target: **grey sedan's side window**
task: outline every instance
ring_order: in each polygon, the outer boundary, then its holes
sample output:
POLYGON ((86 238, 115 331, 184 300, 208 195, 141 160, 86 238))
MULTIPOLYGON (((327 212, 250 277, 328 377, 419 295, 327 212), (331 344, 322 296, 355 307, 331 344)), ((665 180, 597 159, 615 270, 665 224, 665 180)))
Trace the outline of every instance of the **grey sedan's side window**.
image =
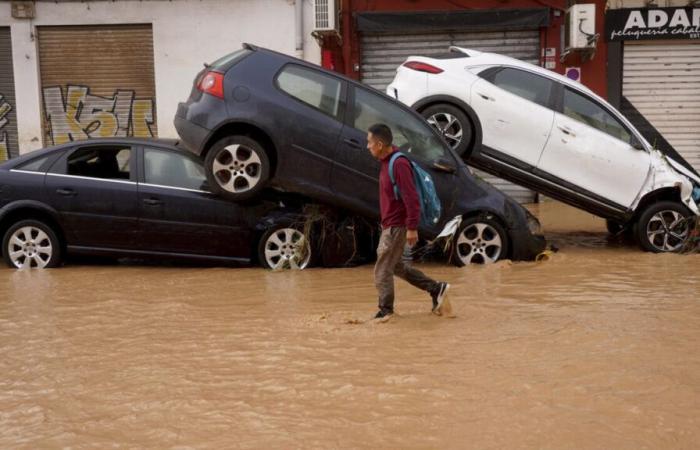
POLYGON ((337 118, 340 112, 341 96, 341 92, 342 84, 340 80, 317 71, 294 65, 288 65, 282 69, 277 78, 277 83, 280 89, 285 92, 303 102, 329 115, 337 118))
POLYGON ((550 92, 554 84, 551 80, 528 72, 511 68, 504 68, 492 76, 492 83, 502 89, 516 95, 545 107, 549 107, 550 92))
POLYGON ((196 190, 206 190, 206 177, 203 166, 192 159, 174 152, 164 150, 149 148, 144 148, 144 181, 148 184, 173 187, 196 190))
POLYGON ((68 157, 67 164, 67 174, 70 175, 94 178, 106 179, 129 180, 131 177, 131 161, 132 153, 130 147, 114 146, 88 146, 82 147, 75 151, 68 157))
POLYGON ((631 136, 622 123, 621 123, 606 110, 597 104, 592 100, 568 88, 565 88, 563 102, 563 113, 567 116, 588 125, 624 142, 631 143, 631 136))
POLYGON ((366 132, 370 126, 379 123, 385 124, 391 128, 394 138, 393 144, 403 151, 428 162, 435 162, 443 158, 449 158, 445 147, 435 135, 425 121, 419 119, 376 94, 356 88, 355 93, 353 126, 358 130, 366 132))

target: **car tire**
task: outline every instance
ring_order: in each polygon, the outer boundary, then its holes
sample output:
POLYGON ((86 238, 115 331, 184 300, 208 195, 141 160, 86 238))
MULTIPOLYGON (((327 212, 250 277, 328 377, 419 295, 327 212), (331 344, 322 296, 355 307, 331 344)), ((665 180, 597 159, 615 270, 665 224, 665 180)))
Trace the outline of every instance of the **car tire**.
POLYGON ((452 261, 457 267, 462 267, 468 264, 490 264, 507 257, 509 248, 509 238, 503 226, 490 214, 483 214, 476 216, 470 217, 463 220, 453 241, 452 261))
POLYGON ((271 226, 262 236, 258 245, 258 261, 265 268, 276 270, 285 269, 304 269, 310 266, 314 257, 310 240, 299 227, 288 223, 282 223, 271 226))
POLYGON ((12 268, 50 268, 57 267, 62 261, 62 251, 61 242, 53 229, 45 223, 37 220, 23 220, 14 224, 8 229, 3 237, 2 246, 4 261, 12 268))
POLYGON ((208 152, 205 158, 205 172, 210 189, 215 193, 229 200, 238 201, 246 200, 252 197, 264 187, 270 176, 270 164, 268 156, 263 147, 256 141, 245 136, 230 136, 216 142, 208 152))
POLYGON ((468 157, 472 147, 474 135, 474 127, 470 120, 464 112, 455 106, 443 103, 430 106, 421 112, 422 115, 431 126, 440 134, 441 134, 447 143, 460 157, 464 158, 468 157))
POLYGON ((635 236, 641 248, 647 251, 656 253, 673 252, 679 252, 684 249, 686 241, 690 236, 694 224, 693 215, 685 206, 677 202, 669 201, 659 201, 648 206, 641 214, 635 225, 635 236))

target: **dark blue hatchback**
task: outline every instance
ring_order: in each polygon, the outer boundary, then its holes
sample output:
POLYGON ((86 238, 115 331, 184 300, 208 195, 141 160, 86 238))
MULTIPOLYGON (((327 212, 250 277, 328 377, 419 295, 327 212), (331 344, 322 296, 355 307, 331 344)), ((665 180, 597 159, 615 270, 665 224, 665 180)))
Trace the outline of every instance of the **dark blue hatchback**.
POLYGON ((320 202, 335 205, 370 218, 378 218, 378 183, 379 165, 366 148, 366 131, 373 123, 385 123, 392 128, 397 146, 414 161, 432 174, 443 206, 443 215, 438 224, 418 230, 423 238, 432 239, 455 217, 462 217, 462 222, 452 247, 453 262, 459 264, 492 262, 502 258, 532 259, 545 248, 545 240, 539 233, 539 222, 516 202, 488 184, 476 179, 438 134, 418 114, 380 92, 338 74, 289 56, 245 43, 242 49, 207 66, 197 75, 189 100, 179 105, 175 125, 186 147, 203 158, 207 178, 213 191, 230 200, 238 201, 252 198, 265 187, 302 194, 320 202))

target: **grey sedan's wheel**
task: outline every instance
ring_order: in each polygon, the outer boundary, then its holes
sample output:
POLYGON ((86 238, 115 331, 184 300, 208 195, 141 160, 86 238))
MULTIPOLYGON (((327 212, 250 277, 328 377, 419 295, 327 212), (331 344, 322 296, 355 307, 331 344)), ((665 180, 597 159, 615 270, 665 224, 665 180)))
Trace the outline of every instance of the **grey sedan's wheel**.
POLYGON ((301 231, 291 226, 277 225, 265 232, 260 241, 258 248, 258 257, 260 262, 264 267, 272 269, 304 269, 309 265, 312 255, 310 242, 301 231))
POLYGON ((270 175, 270 164, 269 159, 263 147, 254 140, 244 136, 233 136, 222 139, 215 144, 207 154, 205 160, 206 176, 211 189, 216 193, 228 199, 236 201, 248 199, 263 188, 270 175))
POLYGON ((428 123, 440 133, 451 148, 460 156, 467 157, 467 150, 471 149, 473 137, 473 127, 469 119, 465 113, 459 109, 451 105, 445 104, 437 104, 425 109, 421 113, 428 123))
POLYGON ((47 268, 56 267, 61 261, 61 245, 56 233, 45 223, 35 220, 24 220, 15 224, 8 229, 3 238, 3 255, 6 262, 12 268, 47 268))
POLYGON ((470 264, 488 264, 493 263, 507 256, 508 246, 508 237, 502 226, 489 214, 465 219, 460 226, 458 233, 454 240, 452 259, 457 266, 462 266, 470 264))
POLYGON ((641 247, 645 250, 656 253, 681 251, 690 235, 693 224, 692 213, 682 204, 670 201, 661 201, 651 205, 642 213, 636 226, 636 236, 641 247))

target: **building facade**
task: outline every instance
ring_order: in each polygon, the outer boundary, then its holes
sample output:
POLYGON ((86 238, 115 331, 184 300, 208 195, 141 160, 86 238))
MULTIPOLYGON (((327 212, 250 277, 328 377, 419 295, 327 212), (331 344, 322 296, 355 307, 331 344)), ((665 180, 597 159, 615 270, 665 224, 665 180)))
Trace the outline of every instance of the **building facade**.
POLYGON ((309 0, 231 0, 51 1, 16 1, 0 3, 0 160, 48 145, 99 136, 141 136, 178 137, 172 123, 178 103, 188 97, 195 77, 203 65, 240 48, 243 42, 249 42, 320 63, 320 48, 310 34, 313 17, 313 2, 309 0), (302 31, 302 50, 297 49, 298 24, 302 31))

